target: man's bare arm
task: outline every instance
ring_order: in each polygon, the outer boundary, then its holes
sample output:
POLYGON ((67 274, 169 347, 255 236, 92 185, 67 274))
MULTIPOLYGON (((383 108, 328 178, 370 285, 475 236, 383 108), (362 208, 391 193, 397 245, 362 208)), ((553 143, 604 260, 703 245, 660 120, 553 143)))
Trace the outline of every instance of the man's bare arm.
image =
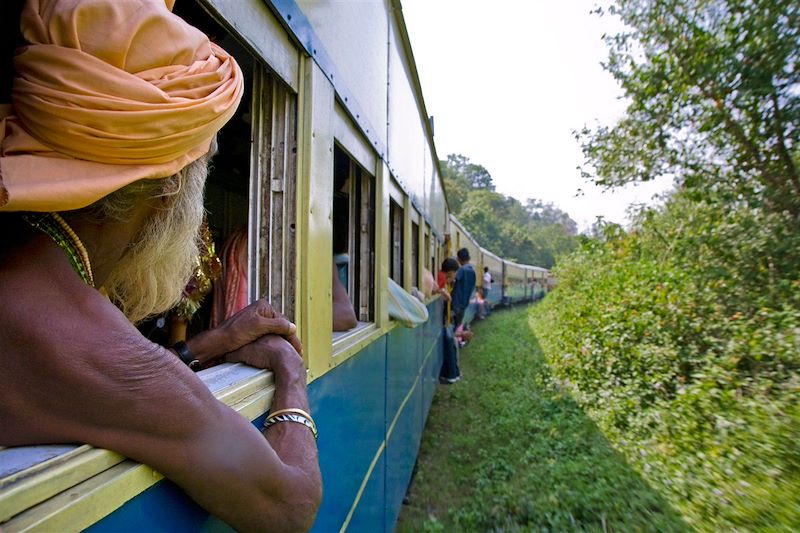
POLYGON ((346 331, 357 326, 358 322, 351 302, 346 289, 338 277, 336 266, 333 264, 332 289, 332 318, 333 322, 332 327, 332 331, 346 331))
MULTIPOLYGON (((14 301, 13 295, 26 295, 0 311, 0 361, 5 371, 0 374, 0 421, 0 446, 65 442, 84 442, 119 452, 153 467, 185 489, 201 506, 241 530, 302 530, 311 526, 320 498, 321 487, 315 442, 308 429, 298 424, 283 423, 269 430, 268 440, 238 414, 215 399, 202 382, 170 352, 145 340, 115 307, 67 270, 43 276, 35 266, 5 277, 0 292, 3 301, 14 301)), ((252 348, 275 373, 277 388, 275 408, 296 407, 307 409, 304 367, 289 343, 263 340, 252 348)))

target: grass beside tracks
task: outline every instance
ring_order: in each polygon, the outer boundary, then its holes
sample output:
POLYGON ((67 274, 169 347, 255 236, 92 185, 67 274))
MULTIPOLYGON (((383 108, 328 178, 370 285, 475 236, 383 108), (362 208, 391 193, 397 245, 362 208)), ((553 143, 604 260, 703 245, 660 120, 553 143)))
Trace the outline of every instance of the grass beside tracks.
POLYGON ((453 385, 439 385, 423 437, 417 473, 409 495, 411 503, 403 506, 397 528, 398 532, 473 531, 685 531, 687 527, 665 501, 625 462, 568 394, 557 388, 528 323, 528 307, 494 312, 488 319, 475 325, 473 342, 461 352, 460 365, 465 378, 453 385))

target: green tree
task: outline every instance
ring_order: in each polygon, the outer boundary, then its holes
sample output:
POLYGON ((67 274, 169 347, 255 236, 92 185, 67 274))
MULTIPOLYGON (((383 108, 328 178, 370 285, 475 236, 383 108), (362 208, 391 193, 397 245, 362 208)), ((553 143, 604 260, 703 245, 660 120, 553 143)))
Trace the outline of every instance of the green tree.
POLYGON ((502 228, 506 222, 503 215, 504 207, 504 197, 498 193, 483 190, 470 193, 460 212, 456 215, 459 219, 482 246, 492 249, 492 246, 497 246, 501 241, 502 228))
POLYGON ((496 192, 489 173, 482 165, 471 163, 467 157, 459 154, 451 154, 441 164, 450 207, 452 211, 482 246, 509 260, 550 268, 554 265, 557 257, 574 250, 577 245, 577 224, 565 213, 552 204, 529 198, 524 205, 519 200, 496 192))
POLYGON ((626 115, 616 125, 578 132, 588 164, 583 172, 601 185, 613 186, 633 181, 647 181, 663 175, 674 176, 680 185, 701 198, 707 191, 723 194, 725 201, 742 201, 777 212, 788 211, 800 219, 800 180, 798 173, 800 130, 800 4, 795 0, 619 0, 599 13, 619 16, 629 30, 607 38, 611 53, 605 67, 618 80, 629 102, 626 115))
POLYGON ((486 168, 481 165, 470 162, 470 159, 460 154, 450 154, 445 161, 439 162, 444 170, 444 175, 445 179, 451 179, 454 185, 466 186, 469 189, 483 189, 494 191, 495 188, 490 174, 486 168), (456 176, 461 179, 455 179, 456 176))
POLYGON ((443 179, 449 206, 452 212, 456 213, 460 212, 462 206, 467 197, 470 187, 469 183, 464 175, 463 171, 468 163, 468 159, 460 154, 449 154, 446 161, 440 161, 440 168, 442 169, 443 179))
POLYGON ((465 170, 465 176, 472 189, 483 189, 491 191, 494 191, 495 187, 490 174, 482 165, 474 164, 469 164, 465 170))
POLYGON ((535 199, 527 199, 525 207, 529 217, 532 221, 540 222, 546 224, 557 224, 563 226, 566 232, 571 235, 577 235, 577 223, 565 212, 560 210, 553 203, 544 203, 543 201, 535 199))

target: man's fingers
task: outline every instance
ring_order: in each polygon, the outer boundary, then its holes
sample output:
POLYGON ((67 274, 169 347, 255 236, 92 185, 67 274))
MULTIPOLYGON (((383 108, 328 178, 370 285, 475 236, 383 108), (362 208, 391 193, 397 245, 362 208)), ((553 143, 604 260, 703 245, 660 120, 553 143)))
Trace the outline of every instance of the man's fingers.
POLYGON ((279 317, 283 318, 281 314, 276 311, 267 300, 266 298, 262 298, 255 303, 257 313, 262 316, 269 319, 272 318, 279 317))
POLYGON ((274 334, 282 336, 287 339, 301 357, 303 354, 302 344, 296 334, 297 330, 296 325, 287 319, 282 313, 275 309, 268 303, 266 299, 262 299, 257 302, 257 311, 264 318, 260 321, 264 329, 263 334, 274 334))
POLYGON ((262 335, 274 334, 280 336, 287 337, 296 333, 296 326, 285 318, 267 318, 261 320, 260 325, 261 325, 262 335))
POLYGON ((291 335, 286 338, 302 358, 303 350, 301 342, 299 338, 294 334, 291 335))

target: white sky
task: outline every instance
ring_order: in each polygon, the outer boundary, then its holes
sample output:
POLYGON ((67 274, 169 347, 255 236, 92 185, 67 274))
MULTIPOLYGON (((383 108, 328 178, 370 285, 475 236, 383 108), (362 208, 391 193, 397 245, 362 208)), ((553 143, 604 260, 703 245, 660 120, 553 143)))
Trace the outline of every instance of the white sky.
POLYGON ((610 221, 625 223, 627 206, 633 202, 650 202, 653 195, 670 187, 670 182, 650 183, 608 193, 581 178, 576 166, 583 164, 583 155, 571 131, 599 123, 611 125, 624 111, 624 101, 619 99, 621 92, 612 76, 599 65, 608 58, 602 35, 617 33, 620 26, 614 19, 589 14, 597 0, 402 0, 403 11, 422 85, 427 111, 435 120, 435 142, 440 159, 457 152, 489 170, 498 191, 523 201, 535 197, 552 203, 570 214, 582 230, 588 228, 600 214, 610 221), (576 198, 579 188, 585 193, 576 198))

